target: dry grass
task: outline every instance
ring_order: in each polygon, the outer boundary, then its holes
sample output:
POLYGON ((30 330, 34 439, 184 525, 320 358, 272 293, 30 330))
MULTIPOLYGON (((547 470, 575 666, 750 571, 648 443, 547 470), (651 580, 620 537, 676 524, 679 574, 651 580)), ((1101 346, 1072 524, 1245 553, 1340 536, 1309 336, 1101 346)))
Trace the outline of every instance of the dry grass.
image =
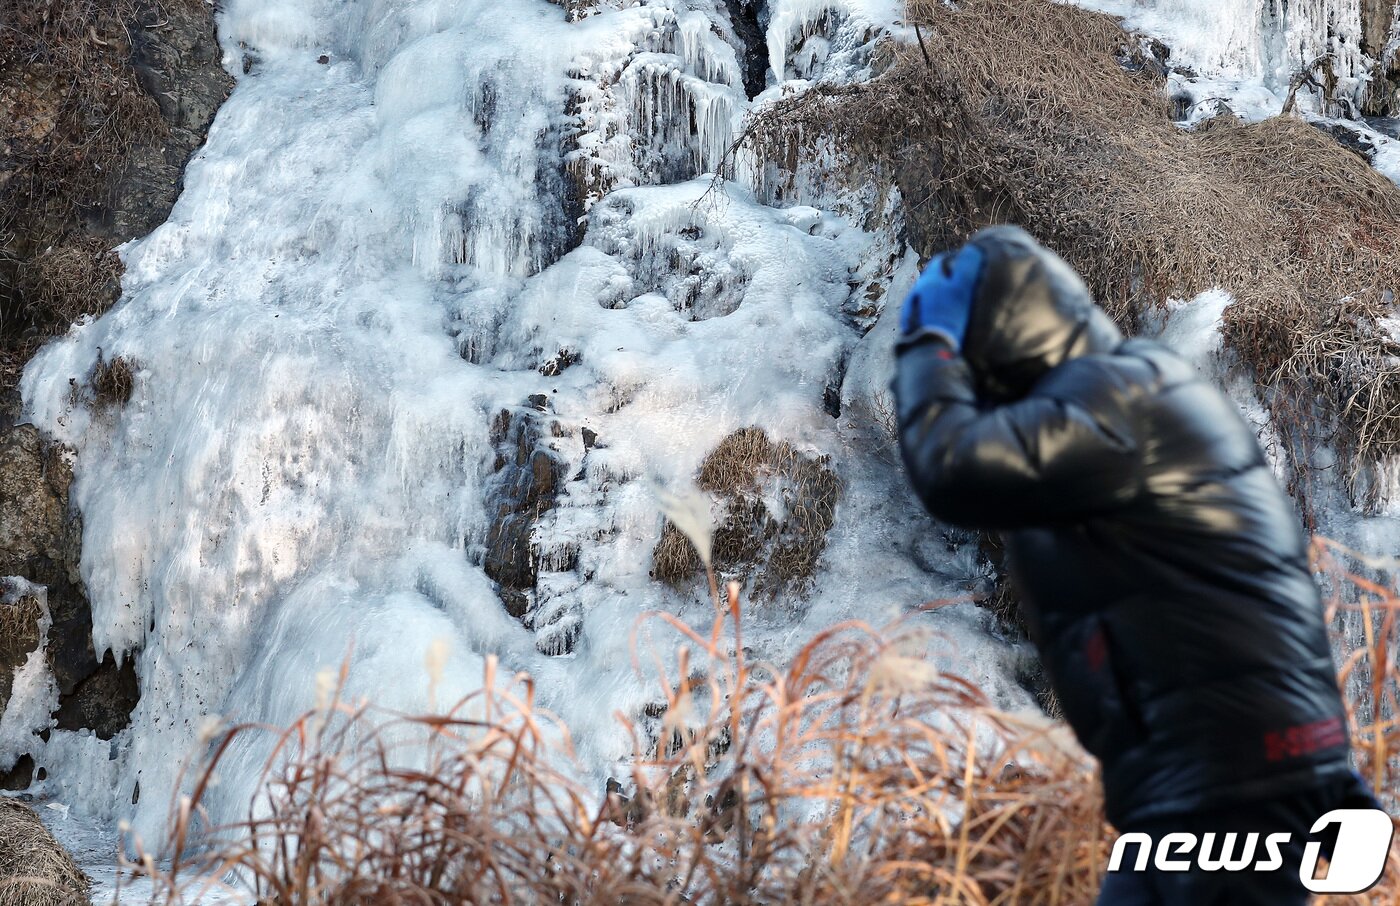
POLYGON ((128 29, 142 17, 160 16, 156 3, 137 0, 47 0, 6 4, 0 23, 0 118, 7 123, 0 158, 0 342, 5 354, 0 357, 0 390, 13 385, 23 362, 47 337, 61 333, 81 314, 99 314, 116 300, 121 267, 116 255, 85 232, 109 204, 113 177, 122 172, 134 142, 166 132, 156 101, 141 88, 131 64, 132 48, 128 29))
POLYGON ((50 325, 69 325, 84 315, 100 313, 101 300, 114 298, 119 292, 121 265, 118 255, 102 241, 91 237, 77 237, 37 253, 16 268, 18 294, 31 309, 30 320, 40 312, 50 325))
POLYGON ((44 617, 44 607, 34 594, 12 595, 6 579, 0 579, 0 714, 4 711, 13 689, 14 672, 27 661, 31 653, 38 649, 42 641, 41 622, 44 617))
POLYGON ((84 380, 70 379, 69 404, 74 407, 88 402, 98 411, 122 408, 128 403, 135 389, 135 376, 139 365, 134 360, 118 355, 109 359, 105 357, 103 350, 99 348, 95 362, 84 380))
MULTIPOLYGON (((1357 770, 1367 779, 1393 817, 1400 808, 1400 666, 1395 658, 1400 650, 1400 587, 1395 581, 1400 561, 1367 557, 1319 536, 1313 543, 1313 566, 1329 593, 1327 617, 1345 652, 1338 674, 1345 695, 1357 770)), ((1389 904, 1400 902, 1400 847, 1392 847, 1384 875, 1376 888, 1359 897, 1317 897, 1316 906, 1339 906, 1358 903, 1389 904)))
MULTIPOLYGON (((169 902, 199 902, 205 880, 238 868, 266 903, 570 903, 574 904, 1005 903, 1036 901, 1034 892, 1055 889, 1077 902, 1090 897, 1107 838, 1090 769, 1056 732, 993 712, 980 692, 957 677, 938 674, 918 659, 919 641, 905 629, 890 637, 857 623, 835 627, 817 638, 778 676, 744 660, 737 586, 733 585, 708 638, 664 615, 702 654, 695 664, 682 654, 678 676, 663 686, 668 706, 655 736, 630 725, 637 749, 628 797, 591 795, 565 773, 570 758, 545 741, 561 731, 525 697, 485 691, 442 718, 389 715, 342 703, 306 717, 280 737, 278 759, 265 778, 266 815, 211 833, 216 845, 192 855, 182 849, 169 873, 146 866, 169 902), (411 769, 394 743, 408 725, 431 737, 411 769)), ((203 785, 173 819, 182 840, 197 820, 203 785)))
MULTIPOLYGON (((37 597, 31 594, 25 594, 10 600, 8 595, 0 595, 0 651, 18 651, 26 654, 36 649, 40 639, 39 624, 44 614, 43 607, 37 597)), ((0 589, 5 586, 4 580, 0 580, 0 589)))
POLYGON ((99 350, 98 358, 90 379, 91 388, 95 402, 99 408, 124 406, 130 399, 134 389, 134 371, 132 361, 119 355, 107 361, 99 350))
MULTIPOLYGON (((781 673, 745 660, 738 586, 732 583, 707 636, 664 614, 649 615, 674 627, 685 641, 674 677, 661 679, 666 705, 654 733, 622 719, 636 747, 629 787, 611 783, 606 798, 578 784, 563 729, 534 705, 528 680, 502 684, 489 664, 484 689, 444 716, 404 716, 334 700, 279 734, 260 789, 262 808, 245 822, 200 832, 201 804, 220 759, 234 737, 268 730, 240 726, 223 736, 192 795, 171 816, 178 848, 168 871, 147 859, 138 870, 155 880, 161 903, 195 903, 215 880, 237 871, 263 902, 283 904, 524 903, 613 904, 1088 904, 1094 900, 1112 836, 1102 817, 1096 774, 1062 727, 999 712, 967 681, 933 670, 922 657, 927 640, 906 624, 880 632, 852 621, 815 636, 781 673)), ((1366 569, 1337 546, 1319 541, 1315 564, 1337 594, 1329 613, 1366 640, 1342 665, 1360 767, 1378 789, 1394 792, 1400 779, 1400 675, 1393 660, 1400 595, 1362 576, 1366 569)), ((1379 887, 1360 902, 1391 903, 1400 895, 1399 854, 1379 887)))
MULTIPOLYGON (((722 510, 713 534, 713 555, 716 568, 724 578, 752 579, 754 592, 771 597, 785 591, 797 590, 813 576, 832 524, 842 487, 827 458, 806 457, 786 441, 773 441, 759 428, 745 428, 728 435, 703 459, 696 482, 699 489, 717 497, 722 510)), ((668 521, 653 554, 653 577, 675 584, 690 581, 700 573, 702 562, 683 533, 668 521)))
POLYGON ((19 802, 0 796, 0 906, 87 906, 89 881, 71 858, 55 840, 34 812, 19 802))
POLYGON ((1226 314, 1225 339, 1254 368, 1301 469, 1313 444, 1328 443, 1340 448, 1353 476, 1374 460, 1400 454, 1400 347, 1374 324, 1389 312, 1400 281, 1400 190, 1361 158, 1298 118, 1284 117, 1245 126, 1226 116, 1190 132, 1170 122, 1162 83, 1152 67, 1123 66, 1142 54, 1115 19, 1049 0, 967 0, 954 6, 931 0, 910 0, 907 18, 919 24, 924 47, 889 42, 879 50, 878 77, 858 86, 821 86, 772 106, 753 120, 741 143, 761 159, 783 163, 788 171, 766 187, 776 195, 788 190, 794 165, 806 157, 842 160, 837 179, 873 180, 899 188, 910 240, 924 254, 961 242, 982 226, 1003 222, 1020 223, 1077 266, 1109 313, 1130 330, 1154 306, 1220 285, 1237 298, 1226 314))

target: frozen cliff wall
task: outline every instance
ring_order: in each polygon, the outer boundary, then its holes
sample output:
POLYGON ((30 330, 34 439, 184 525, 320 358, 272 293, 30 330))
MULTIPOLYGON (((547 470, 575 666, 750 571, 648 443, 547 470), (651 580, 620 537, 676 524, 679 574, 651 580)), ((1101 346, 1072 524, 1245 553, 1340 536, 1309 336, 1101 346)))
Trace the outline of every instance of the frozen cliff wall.
MULTIPOLYGON (((287 722, 315 701, 326 671, 349 659, 348 693, 409 711, 447 702, 479 683, 487 656, 534 675, 543 705, 564 717, 596 788, 630 748, 612 715, 655 712, 656 688, 633 670, 632 639, 641 614, 660 607, 699 622, 711 616, 700 581, 659 562, 665 531, 652 485, 683 486, 745 440, 763 439, 715 507, 738 579, 807 524, 825 532, 813 573, 773 597, 752 596, 746 640, 757 657, 779 660, 812 631, 853 615, 878 623, 926 601, 983 589, 987 568, 970 536, 932 529, 906 489, 893 455, 888 392, 894 305, 916 274, 897 193, 859 179, 836 184, 816 165, 777 188, 766 177, 789 163, 726 154, 750 112, 787 95, 870 77, 878 37, 901 32, 898 5, 877 0, 662 0, 640 3, 455 0, 230 0, 220 16, 223 65, 239 83, 187 173, 181 201, 156 233, 121 249, 127 268, 118 307, 48 347, 25 373, 25 413, 77 453, 70 493, 83 517, 81 578, 91 597, 95 653, 139 677, 143 694, 128 726, 110 738, 60 726, 27 753, 48 777, 42 790, 103 818, 131 817, 148 843, 159 839, 181 760, 199 750, 212 718, 287 722), (131 368, 128 400, 114 407, 74 388, 117 355, 131 368), (801 469, 840 476, 830 517, 804 523, 801 469)), ((1293 63, 1322 47, 1345 57, 1361 32, 1347 3, 1282 6, 1164 2, 1127 10, 1200 61, 1200 79, 1255 91, 1261 115, 1282 106, 1293 63)), ((982 614, 965 604, 921 618, 940 635, 932 653, 1010 705, 1026 703, 982 614)), ((260 750, 236 752, 219 793, 226 818, 244 808, 260 750)), ((636 638, 664 653, 676 640, 651 628, 636 638)))
MULTIPOLYGON (((71 453, 32 425, 16 424, 21 406, 16 384, 25 362, 47 339, 65 332, 72 321, 103 312, 117 300, 120 264, 111 247, 147 234, 166 219, 180 189, 184 168, 233 82, 220 66, 212 9, 200 0, 129 4, 104 2, 6 6, 0 40, 0 222, 0 575, 38 586, 36 592, 0 606, 0 618, 15 619, 4 671, 23 663, 36 624, 25 603, 44 598, 49 629, 44 634, 42 673, 29 687, 53 691, 48 707, 10 705, 10 685, 0 679, 0 712, 4 712, 6 743, 0 746, 0 787, 22 788, 45 773, 32 756, 44 746, 39 734, 57 728, 109 738, 126 726, 139 691, 133 666, 93 650, 90 608, 80 572, 82 516, 70 503, 71 453)), ((74 394, 91 394, 99 371, 75 376, 74 394)))
MULTIPOLYGON (((158 840, 181 759, 196 751, 211 716, 285 722, 314 701, 322 671, 350 656, 349 696, 371 695, 393 708, 422 709, 475 688, 487 655, 535 676, 543 705, 563 716, 597 785, 630 747, 612 714, 639 714, 658 698, 650 680, 633 672, 630 640, 640 614, 657 607, 708 622, 702 582, 666 584, 650 576, 663 525, 650 485, 685 485, 726 437, 755 428, 786 454, 840 475, 842 487, 807 591, 754 603, 747 641, 759 656, 777 659, 813 630, 854 614, 876 622, 978 585, 981 567, 965 538, 931 533, 892 460, 885 389, 892 324, 872 303, 913 278, 894 220, 865 229, 822 206, 768 207, 742 182, 714 188, 711 179, 750 106, 814 79, 854 80, 867 74, 871 42, 890 27, 894 5, 860 0, 820 3, 546 3, 231 0, 220 17, 224 64, 239 82, 186 173, 185 190, 166 225, 126 248, 122 302, 45 350, 24 375, 26 413, 77 452, 72 495, 83 515, 82 578, 91 596, 95 650, 136 668, 143 690, 129 727, 111 739, 58 730, 34 753, 52 793, 96 815, 128 816, 147 841, 158 840), (70 389, 103 356, 131 363, 130 400, 105 408, 70 389), (778 59, 759 85, 751 62, 778 59)), ((1007 702, 1023 701, 979 612, 965 604, 926 618, 941 631, 935 652, 1007 702)), ((797 486, 759 469, 736 540, 790 532, 802 504, 797 486)), ((224 776, 226 814, 241 811, 259 753, 246 750, 247 776, 224 776)), ((669 652, 675 640, 649 629, 641 643, 669 652)))
POLYGON ((1347 115, 1390 115, 1396 110, 1397 72, 1395 68, 1396 8, 1395 0, 1071 0, 1079 5, 1125 17, 1125 25, 1156 37, 1171 47, 1175 57, 1201 70, 1217 94, 1227 88, 1245 107, 1236 112, 1250 114, 1254 104, 1264 108, 1254 115, 1276 114, 1293 86, 1301 84, 1304 99, 1320 109, 1347 115), (1310 71, 1317 81, 1308 85, 1299 77, 1310 71), (1242 96, 1240 88, 1252 89, 1242 96))

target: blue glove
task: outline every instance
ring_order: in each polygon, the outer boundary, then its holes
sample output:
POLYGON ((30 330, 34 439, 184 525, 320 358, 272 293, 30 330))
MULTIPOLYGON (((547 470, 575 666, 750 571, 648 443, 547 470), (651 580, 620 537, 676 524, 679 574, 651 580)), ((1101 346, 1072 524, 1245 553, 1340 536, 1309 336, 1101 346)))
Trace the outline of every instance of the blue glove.
POLYGON ((976 245, 965 245, 960 250, 941 254, 932 259, 914 286, 905 303, 901 318, 901 330, 906 336, 922 330, 932 331, 945 337, 955 349, 961 348, 985 263, 985 253, 976 245))

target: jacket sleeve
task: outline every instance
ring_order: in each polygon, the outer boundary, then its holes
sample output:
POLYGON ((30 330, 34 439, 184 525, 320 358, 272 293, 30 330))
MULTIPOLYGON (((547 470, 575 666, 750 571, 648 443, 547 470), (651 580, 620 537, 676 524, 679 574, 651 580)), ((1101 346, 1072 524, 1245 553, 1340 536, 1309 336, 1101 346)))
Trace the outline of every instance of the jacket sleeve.
POLYGON ((1137 496, 1141 484, 1139 451, 1131 410, 1134 393, 1130 380, 1102 357, 1073 360, 1046 377, 1023 399, 1002 406, 979 407, 969 365, 938 340, 924 340, 900 347, 894 385, 901 450, 911 481, 928 510, 939 520, 964 527, 1000 530, 1077 521, 1125 505, 1137 496))

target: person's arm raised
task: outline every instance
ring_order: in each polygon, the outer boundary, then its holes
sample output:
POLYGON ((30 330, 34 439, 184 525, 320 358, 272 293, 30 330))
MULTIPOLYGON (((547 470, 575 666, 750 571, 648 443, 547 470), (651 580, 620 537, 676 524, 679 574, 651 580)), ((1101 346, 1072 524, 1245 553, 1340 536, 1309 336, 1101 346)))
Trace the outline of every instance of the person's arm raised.
POLYGON ((1127 378, 1104 357, 1092 357, 1065 363, 1022 400, 996 407, 979 408, 969 365, 942 339, 931 337, 901 344, 894 387, 897 403, 899 438, 904 461, 914 487, 930 512, 941 521, 970 528, 1003 529, 1079 521, 1124 505, 1139 493, 1140 459, 1131 412, 1134 390, 1127 378))

